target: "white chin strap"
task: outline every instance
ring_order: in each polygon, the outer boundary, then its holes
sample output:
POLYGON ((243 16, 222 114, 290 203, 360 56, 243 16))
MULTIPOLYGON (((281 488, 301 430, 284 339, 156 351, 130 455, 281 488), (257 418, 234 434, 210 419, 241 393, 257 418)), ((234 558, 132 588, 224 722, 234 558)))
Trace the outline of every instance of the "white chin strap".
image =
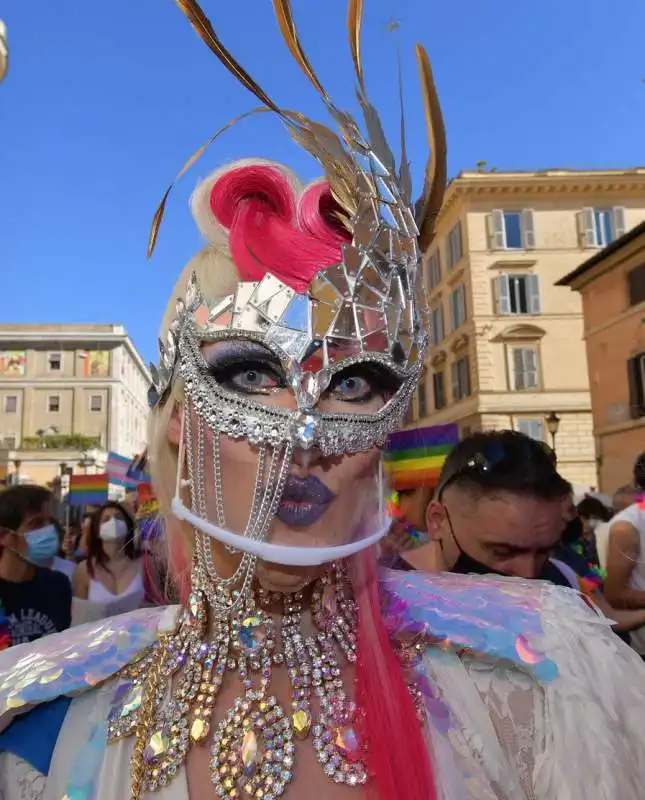
POLYGON ((284 566, 316 566, 344 559, 376 543, 388 533, 392 520, 385 515, 382 526, 372 534, 359 540, 340 545, 325 547, 288 546, 251 539, 222 528, 207 520, 203 519, 189 510, 176 495, 172 502, 172 511, 175 517, 186 522, 203 533, 227 546, 255 556, 264 561, 284 566))

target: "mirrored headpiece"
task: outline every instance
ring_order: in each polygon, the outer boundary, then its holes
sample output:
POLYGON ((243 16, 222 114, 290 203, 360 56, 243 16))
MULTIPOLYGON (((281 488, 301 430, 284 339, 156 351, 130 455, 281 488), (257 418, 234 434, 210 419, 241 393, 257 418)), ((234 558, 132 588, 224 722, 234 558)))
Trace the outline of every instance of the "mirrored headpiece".
MULTIPOLYGON (((274 0, 276 15, 289 50, 319 93, 336 126, 338 132, 276 105, 221 44, 205 14, 194 0, 176 0, 196 31, 227 68, 269 109, 280 116, 293 138, 320 162, 337 208, 336 215, 348 235, 338 263, 321 267, 304 291, 296 291, 269 271, 259 280, 240 282, 232 294, 205 298, 194 275, 176 307, 176 316, 160 346, 160 365, 153 368, 152 404, 163 400, 173 379, 180 374, 185 379, 185 391, 213 429, 257 443, 287 443, 304 449, 316 445, 325 454, 362 451, 381 444, 403 417, 422 370, 429 328, 421 257, 433 238, 435 219, 442 201, 446 175, 446 148, 442 118, 427 55, 420 45, 417 50, 431 149, 422 197, 413 205, 404 141, 398 171, 377 113, 367 98, 360 57, 361 3, 350 2, 349 28, 359 101, 365 121, 365 135, 350 115, 336 108, 312 68, 301 46, 288 2, 274 0), (203 341, 239 337, 261 342, 280 359, 296 397, 297 412, 245 401, 244 405, 207 377, 199 351, 203 341), (320 414, 315 406, 335 373, 359 362, 376 362, 399 378, 399 387, 382 410, 373 414, 320 414)), ((150 245, 153 250, 168 193, 155 217, 150 245)), ((210 191, 208 179, 198 193, 210 191)))

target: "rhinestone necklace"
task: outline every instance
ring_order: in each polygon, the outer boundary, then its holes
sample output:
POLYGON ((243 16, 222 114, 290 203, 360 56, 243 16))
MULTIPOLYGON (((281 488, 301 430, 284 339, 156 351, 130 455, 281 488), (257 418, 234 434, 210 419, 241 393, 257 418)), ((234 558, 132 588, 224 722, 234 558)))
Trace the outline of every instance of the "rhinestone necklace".
POLYGON ((211 735, 211 719, 225 673, 236 673, 242 691, 212 731, 210 774, 217 798, 274 800, 282 796, 293 777, 296 758, 295 741, 310 739, 323 772, 335 782, 357 787, 368 780, 359 732, 361 716, 354 702, 346 694, 341 676, 340 660, 356 661, 356 606, 344 571, 337 567, 314 586, 310 608, 316 631, 309 635, 302 631, 304 596, 300 593, 292 595, 272 594, 259 590, 241 604, 231 597, 232 612, 226 616, 218 614, 209 627, 209 602, 197 583, 172 632, 162 633, 156 645, 137 663, 124 670, 108 720, 108 740, 112 742, 134 733, 136 740, 133 752, 131 798, 139 798, 144 791, 154 792, 168 784, 184 765, 191 746, 204 745, 211 735), (270 690, 274 668, 286 668, 290 686, 290 708, 284 708, 270 690), (282 604, 283 615, 277 624, 268 610, 282 604))

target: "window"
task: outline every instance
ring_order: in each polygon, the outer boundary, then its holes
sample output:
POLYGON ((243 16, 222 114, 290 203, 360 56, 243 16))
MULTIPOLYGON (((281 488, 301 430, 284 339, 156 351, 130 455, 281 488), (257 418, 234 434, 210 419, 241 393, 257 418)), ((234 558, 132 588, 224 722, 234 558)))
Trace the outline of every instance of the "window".
POLYGON ((627 361, 630 409, 630 416, 635 419, 645 416, 645 353, 641 353, 627 361))
POLYGON ((431 310, 430 315, 430 323, 431 345, 439 345, 445 337, 443 306, 441 303, 431 310))
POLYGON ((446 406, 445 383, 444 371, 433 373, 433 384, 434 404, 435 410, 440 410, 446 406))
POLYGON ((90 398, 90 412, 101 412, 103 407, 102 399, 103 401, 102 395, 92 395, 90 398))
POLYGON ((463 254, 462 247, 462 242, 461 223, 459 221, 449 233, 447 237, 447 265, 449 270, 451 270, 458 264, 461 259, 463 254))
POLYGON ((466 356, 451 364, 452 390, 453 400, 458 401, 467 397, 470 395, 470 383, 469 360, 466 356))
POLYGON ((517 430, 533 439, 540 441, 545 441, 545 424, 543 418, 525 418, 517 418, 517 430))
POLYGON ((464 284, 460 284, 452 293, 450 298, 451 314, 451 322, 453 331, 460 327, 467 320, 467 314, 465 292, 465 288, 464 284))
POLYGON ((516 391, 529 390, 535 390, 539 388, 538 357, 538 352, 536 347, 515 347, 511 349, 512 387, 516 391))
POLYGON ((494 210, 488 218, 490 245, 493 250, 512 250, 533 249, 535 245, 533 214, 531 208, 519 211, 494 210))
POLYGON ((48 354, 48 368, 50 372, 57 372, 61 370, 62 366, 62 354, 59 352, 52 352, 48 354))
POLYGON ((5 413, 17 413, 18 400, 17 396, 6 396, 4 399, 4 409, 5 413))
POLYGON ((51 413, 58 413, 60 410, 60 397, 57 395, 52 395, 48 397, 48 411, 51 413))
POLYGON ((438 249, 429 257, 427 267, 428 285, 429 289, 434 289, 441 282, 441 258, 439 249, 438 249))
POLYGON ((583 247, 604 247, 625 233, 625 210, 622 206, 606 209, 584 208, 578 217, 581 243, 583 247))
POLYGON ((628 293, 629 305, 633 306, 645 301, 645 264, 631 270, 627 273, 628 293))
POLYGON ((425 379, 419 383, 417 390, 417 401, 418 417, 421 418, 425 417, 427 414, 427 397, 425 379))
POLYGON ((14 434, 7 434, 3 436, 2 443, 3 448, 9 450, 16 450, 17 438, 14 434))
POLYGON ((539 282, 539 275, 501 275, 494 279, 494 291, 497 313, 502 315, 525 314, 539 314, 541 310, 539 282))

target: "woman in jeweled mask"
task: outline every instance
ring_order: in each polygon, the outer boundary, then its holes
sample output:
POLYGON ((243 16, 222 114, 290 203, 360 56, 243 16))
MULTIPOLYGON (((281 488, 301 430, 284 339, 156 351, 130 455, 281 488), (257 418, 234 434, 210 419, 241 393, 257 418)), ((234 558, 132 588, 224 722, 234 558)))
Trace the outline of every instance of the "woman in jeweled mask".
MULTIPOLYGON (((282 117, 296 138, 322 161, 327 178, 304 188, 285 167, 259 161, 235 163, 202 182, 193 199, 194 216, 209 246, 186 267, 163 327, 160 363, 154 374, 149 462, 170 548, 170 566, 182 606, 138 612, 50 639, 0 659, 0 794, 6 798, 64 798, 185 800, 367 797, 388 800, 547 800, 583 796, 588 800, 637 800, 645 778, 643 665, 576 596, 536 583, 475 577, 377 572, 378 541, 389 531, 380 456, 385 437, 399 424, 422 369, 426 340, 420 253, 430 242, 445 173, 441 124, 426 57, 419 52, 437 157, 415 223, 405 171, 397 176, 370 105, 361 92, 374 144, 330 104, 342 136, 277 109, 247 75, 243 81, 282 117)), ((232 70, 242 75, 193 2, 180 2, 196 29, 232 70)), ((303 64, 286 3, 276 3, 286 36, 303 64)), ((494 468, 478 459, 471 469, 494 468)))

